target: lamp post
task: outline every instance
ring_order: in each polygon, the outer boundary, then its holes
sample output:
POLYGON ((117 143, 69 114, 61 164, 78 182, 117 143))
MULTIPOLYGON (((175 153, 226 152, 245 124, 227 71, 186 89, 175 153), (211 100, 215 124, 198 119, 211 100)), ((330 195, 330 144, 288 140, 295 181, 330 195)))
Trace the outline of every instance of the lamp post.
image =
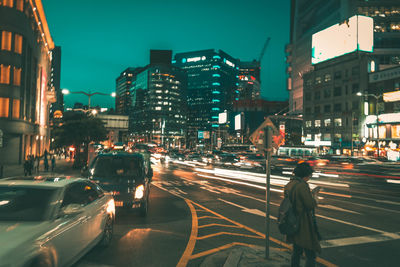
POLYGON ((99 92, 96 92, 90 93, 90 90, 89 93, 82 91, 78 91, 74 92, 70 91, 67 89, 62 89, 62 94, 66 95, 67 94, 82 94, 87 96, 88 98, 88 110, 90 110, 91 98, 94 95, 102 95, 114 97, 117 95, 115 94, 117 93, 113 92, 110 94, 103 93, 99 92))
POLYGON ((378 121, 379 114, 378 105, 379 99, 384 95, 382 94, 377 95, 373 94, 364 94, 358 91, 357 96, 370 96, 375 98, 376 100, 375 112, 376 118, 377 136, 378 151, 377 155, 379 158, 380 154, 380 146, 379 129, 379 124, 378 126, 379 120, 378 121))

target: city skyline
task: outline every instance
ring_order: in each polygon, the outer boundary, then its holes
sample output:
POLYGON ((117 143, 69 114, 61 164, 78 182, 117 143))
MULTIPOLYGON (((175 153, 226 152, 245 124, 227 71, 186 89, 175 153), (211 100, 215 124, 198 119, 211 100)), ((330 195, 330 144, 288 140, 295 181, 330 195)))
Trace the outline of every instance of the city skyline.
MULTIPOLYGON (((51 33, 56 44, 62 48, 61 72, 61 88, 66 88, 72 91, 85 91, 109 93, 115 91, 115 80, 125 68, 149 65, 150 49, 171 49, 173 54, 206 49, 220 49, 243 61, 257 60, 267 38, 272 37, 263 59, 261 73, 261 97, 270 100, 287 100, 284 47, 289 41, 289 1, 274 2, 253 0, 244 5, 237 1, 222 1, 193 1, 186 3, 179 1, 170 1, 167 7, 161 0, 148 3, 133 1, 121 1, 113 5, 104 5, 98 4, 94 7, 93 1, 80 2, 76 1, 54 1, 42 0, 51 33), (89 76, 89 71, 94 74, 89 76)), ((108 107, 114 107, 114 99, 103 96, 97 96, 92 99, 93 104, 108 107)), ((64 98, 67 108, 77 102, 87 103, 87 97, 80 95, 70 95, 64 98)))

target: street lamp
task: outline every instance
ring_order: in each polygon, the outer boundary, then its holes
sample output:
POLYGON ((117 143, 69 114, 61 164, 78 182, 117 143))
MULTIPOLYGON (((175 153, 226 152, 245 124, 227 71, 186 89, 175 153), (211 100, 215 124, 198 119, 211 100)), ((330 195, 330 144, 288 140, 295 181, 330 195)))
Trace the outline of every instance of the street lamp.
POLYGON ((356 96, 370 96, 375 98, 376 99, 375 112, 376 118, 377 136, 378 149, 378 153, 377 154, 379 158, 380 154, 380 144, 379 131, 378 118, 379 114, 378 107, 378 103, 379 99, 384 95, 382 94, 377 95, 373 94, 364 94, 360 92, 357 92, 356 96))
POLYGON ((74 92, 70 91, 67 89, 62 89, 62 94, 66 95, 67 94, 82 94, 87 96, 88 98, 88 110, 90 110, 91 98, 94 95, 103 95, 107 96, 116 97, 116 93, 114 92, 113 92, 110 94, 103 93, 99 92, 88 93, 83 91, 78 91, 74 92))

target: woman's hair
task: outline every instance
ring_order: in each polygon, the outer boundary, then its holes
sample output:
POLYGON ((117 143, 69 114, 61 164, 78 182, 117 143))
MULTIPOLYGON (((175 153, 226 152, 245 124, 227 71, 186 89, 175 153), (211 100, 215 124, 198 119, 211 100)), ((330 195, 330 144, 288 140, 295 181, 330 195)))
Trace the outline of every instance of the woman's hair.
POLYGON ((302 178, 306 177, 310 175, 314 172, 313 168, 306 162, 302 162, 304 163, 297 164, 293 172, 295 176, 302 178))

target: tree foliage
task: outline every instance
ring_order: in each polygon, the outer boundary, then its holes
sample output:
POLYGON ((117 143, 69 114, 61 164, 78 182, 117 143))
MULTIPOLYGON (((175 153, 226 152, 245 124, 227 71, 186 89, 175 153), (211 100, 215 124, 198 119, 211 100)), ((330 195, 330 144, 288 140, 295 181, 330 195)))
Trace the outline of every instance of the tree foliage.
POLYGON ((86 115, 85 113, 80 113, 73 112, 69 113, 65 113, 63 125, 55 131, 55 140, 58 147, 68 146, 73 145, 78 147, 83 144, 88 144, 93 141, 95 142, 102 141, 107 139, 107 132, 104 126, 104 124, 100 119, 86 115))

